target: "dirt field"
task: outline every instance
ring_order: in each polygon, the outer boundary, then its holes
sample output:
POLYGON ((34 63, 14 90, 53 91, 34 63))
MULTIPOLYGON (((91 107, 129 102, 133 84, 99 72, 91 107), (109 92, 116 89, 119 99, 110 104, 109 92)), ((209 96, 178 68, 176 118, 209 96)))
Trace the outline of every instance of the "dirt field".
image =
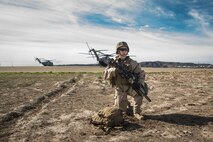
POLYGON ((105 142, 137 142, 144 141, 157 142, 161 141, 168 142, 213 142, 213 70, 197 69, 145 69, 146 73, 146 80, 149 86, 149 96, 152 100, 151 104, 144 98, 142 107, 146 120, 137 120, 130 116, 125 121, 123 127, 115 127, 107 134, 102 130, 95 126, 89 123, 90 117, 96 112, 104 107, 113 105, 113 97, 114 89, 109 87, 102 79, 102 74, 103 68, 73 68, 48 68, 40 67, 26 68, 22 67, 10 69, 1 67, 0 70, 0 141, 48 141, 55 142, 59 141, 68 142, 92 142, 96 141, 105 142), (25 73, 27 72, 35 72, 33 73, 25 73))

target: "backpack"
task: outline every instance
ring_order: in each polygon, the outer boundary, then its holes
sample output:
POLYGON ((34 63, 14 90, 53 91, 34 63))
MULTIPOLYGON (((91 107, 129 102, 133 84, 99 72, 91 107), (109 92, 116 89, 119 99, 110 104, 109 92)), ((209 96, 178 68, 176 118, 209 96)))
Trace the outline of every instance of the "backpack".
POLYGON ((92 124, 101 126, 106 127, 111 127, 120 126, 122 125, 124 121, 122 113, 122 110, 119 109, 115 107, 107 107, 94 114, 91 118, 91 122, 92 124))

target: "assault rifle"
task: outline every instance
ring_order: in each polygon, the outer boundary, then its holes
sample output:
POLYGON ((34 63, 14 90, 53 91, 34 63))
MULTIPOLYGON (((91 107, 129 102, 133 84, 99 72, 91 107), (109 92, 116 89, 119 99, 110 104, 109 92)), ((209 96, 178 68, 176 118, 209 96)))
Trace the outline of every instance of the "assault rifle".
POLYGON ((128 70, 124 64, 122 64, 119 62, 112 59, 109 64, 110 65, 114 67, 118 70, 118 72, 121 76, 121 77, 126 79, 131 85, 134 91, 136 91, 138 95, 143 96, 150 102, 151 102, 151 99, 147 96, 148 94, 148 87, 146 83, 144 83, 144 85, 140 83, 139 84, 137 80, 137 76, 138 75, 134 74, 128 70))

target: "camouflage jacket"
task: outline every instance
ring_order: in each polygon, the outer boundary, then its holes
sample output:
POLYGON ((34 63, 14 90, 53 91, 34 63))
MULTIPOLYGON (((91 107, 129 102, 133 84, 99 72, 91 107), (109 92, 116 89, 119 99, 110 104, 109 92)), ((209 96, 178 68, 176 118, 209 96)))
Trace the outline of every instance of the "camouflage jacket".
MULTIPOLYGON (((131 86, 128 81, 119 74, 116 68, 112 66, 109 66, 105 69, 104 74, 104 79, 109 81, 110 83, 114 88, 115 85, 116 90, 120 91, 125 92, 133 89, 130 89, 131 86)), ((137 79, 139 83, 144 83, 145 77, 145 73, 141 68, 140 64, 133 60, 128 56, 123 60, 119 59, 119 57, 117 56, 113 59, 118 61, 125 65, 128 70, 137 75, 137 79)))

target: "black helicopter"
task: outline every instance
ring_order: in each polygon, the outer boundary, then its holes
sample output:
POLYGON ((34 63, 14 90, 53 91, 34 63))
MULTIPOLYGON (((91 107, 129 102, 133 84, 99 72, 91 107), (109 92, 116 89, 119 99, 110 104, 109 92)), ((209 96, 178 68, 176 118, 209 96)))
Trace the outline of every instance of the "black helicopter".
POLYGON ((43 58, 39 58, 35 57, 35 61, 37 61, 44 66, 54 66, 53 61, 54 60, 48 60, 43 58))
POLYGON ((97 50, 93 48, 90 48, 87 42, 86 43, 89 50, 89 53, 79 53, 81 54, 85 54, 92 55, 93 58, 95 55, 97 62, 98 60, 98 64, 103 67, 106 67, 109 63, 111 60, 110 56, 111 57, 112 57, 116 54, 115 53, 109 54, 104 53, 101 51, 109 51, 107 50, 97 50))

